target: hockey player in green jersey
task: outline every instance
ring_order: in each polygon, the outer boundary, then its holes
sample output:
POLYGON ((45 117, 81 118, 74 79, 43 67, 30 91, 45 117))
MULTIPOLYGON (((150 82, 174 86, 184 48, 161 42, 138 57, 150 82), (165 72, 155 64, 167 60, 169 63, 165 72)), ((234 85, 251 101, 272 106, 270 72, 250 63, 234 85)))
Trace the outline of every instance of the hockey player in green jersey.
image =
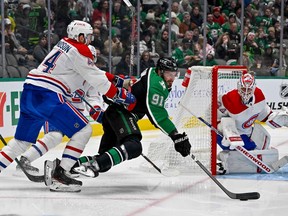
POLYGON ((112 102, 103 114, 102 122, 104 133, 101 139, 99 150, 97 155, 91 156, 84 156, 80 158, 73 168, 73 170, 81 174, 91 177, 96 177, 99 172, 104 172, 108 170, 113 166, 130 159, 136 158, 142 154, 142 146, 141 142, 142 136, 138 126, 137 121, 147 115, 152 124, 158 128, 172 139, 175 145, 175 150, 185 157, 189 155, 191 146, 188 137, 185 133, 179 133, 173 123, 170 119, 167 111, 164 106, 165 101, 169 95, 173 82, 179 75, 177 64, 173 58, 160 58, 157 63, 156 67, 148 68, 142 72, 141 76, 131 88, 131 92, 136 98, 136 105, 133 107, 125 107, 112 102))

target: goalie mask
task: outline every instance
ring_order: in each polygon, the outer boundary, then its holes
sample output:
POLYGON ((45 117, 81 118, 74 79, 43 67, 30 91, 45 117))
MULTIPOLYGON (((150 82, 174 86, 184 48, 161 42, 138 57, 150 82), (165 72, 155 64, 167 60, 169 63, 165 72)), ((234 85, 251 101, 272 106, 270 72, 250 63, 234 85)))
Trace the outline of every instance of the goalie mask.
POLYGON ((67 30, 68 38, 76 40, 79 42, 80 42, 78 37, 81 35, 83 35, 85 39, 85 44, 89 45, 88 44, 94 39, 92 37, 93 33, 93 29, 90 24, 87 23, 83 21, 75 20, 68 25, 67 30))
POLYGON ((239 81, 237 86, 238 88, 238 92, 241 97, 242 101, 245 105, 248 105, 251 101, 253 98, 254 92, 256 87, 255 78, 251 74, 247 73, 247 74, 242 75, 239 81))

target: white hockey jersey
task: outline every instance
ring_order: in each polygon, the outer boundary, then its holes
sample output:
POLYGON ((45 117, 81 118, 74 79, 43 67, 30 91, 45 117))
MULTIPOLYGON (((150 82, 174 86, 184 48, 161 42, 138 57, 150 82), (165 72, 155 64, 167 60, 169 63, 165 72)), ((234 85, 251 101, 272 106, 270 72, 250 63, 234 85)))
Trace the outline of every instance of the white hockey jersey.
POLYGON ((270 107, 266 104, 265 97, 263 93, 260 89, 256 87, 253 98, 252 105, 247 106, 243 104, 240 96, 238 93, 237 89, 232 90, 221 96, 219 96, 218 107, 218 120, 223 116, 228 116, 232 117, 235 121, 236 127, 240 135, 241 134, 245 134, 250 136, 252 132, 252 126, 256 120, 262 121, 266 121, 267 118, 271 111, 270 107))
POLYGON ((62 94, 67 97, 71 97, 72 92, 81 88, 86 81, 99 92, 110 98, 114 97, 117 91, 117 89, 108 79, 105 72, 95 66, 92 59, 92 54, 87 45, 78 42, 68 38, 63 38, 54 46, 52 50, 38 67, 38 68, 30 71, 24 83, 29 83, 38 86, 49 89, 55 92, 62 94))
POLYGON ((81 97, 83 97, 90 105, 94 107, 97 106, 101 107, 102 110, 106 110, 107 106, 108 106, 104 101, 102 97, 102 94, 98 92, 95 88, 91 86, 88 82, 84 82, 82 88, 77 90, 76 90, 78 94, 75 93, 75 91, 72 95, 72 97, 71 101, 76 108, 80 111, 82 112, 85 110, 85 106, 88 113, 91 108, 90 106, 83 101, 81 97), (80 94, 81 96, 80 98, 79 96, 80 94))

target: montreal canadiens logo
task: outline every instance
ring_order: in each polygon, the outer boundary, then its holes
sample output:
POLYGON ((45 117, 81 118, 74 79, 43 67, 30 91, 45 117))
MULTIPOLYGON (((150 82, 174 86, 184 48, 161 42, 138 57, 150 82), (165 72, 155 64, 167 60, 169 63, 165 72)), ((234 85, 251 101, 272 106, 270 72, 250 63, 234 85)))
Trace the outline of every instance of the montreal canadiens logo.
POLYGON ((242 128, 247 128, 251 127, 257 118, 259 114, 256 114, 242 124, 242 128))

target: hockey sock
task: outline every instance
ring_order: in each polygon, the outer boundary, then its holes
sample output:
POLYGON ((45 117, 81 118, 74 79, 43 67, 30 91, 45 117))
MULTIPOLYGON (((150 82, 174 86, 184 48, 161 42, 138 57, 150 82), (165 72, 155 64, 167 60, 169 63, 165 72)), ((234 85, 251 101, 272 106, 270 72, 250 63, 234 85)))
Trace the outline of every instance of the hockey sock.
POLYGON ((103 154, 99 156, 96 157, 96 160, 98 164, 100 169, 99 172, 104 172, 110 169, 111 167, 116 165, 122 162, 126 159, 125 154, 121 147, 114 147, 112 148, 103 154))

